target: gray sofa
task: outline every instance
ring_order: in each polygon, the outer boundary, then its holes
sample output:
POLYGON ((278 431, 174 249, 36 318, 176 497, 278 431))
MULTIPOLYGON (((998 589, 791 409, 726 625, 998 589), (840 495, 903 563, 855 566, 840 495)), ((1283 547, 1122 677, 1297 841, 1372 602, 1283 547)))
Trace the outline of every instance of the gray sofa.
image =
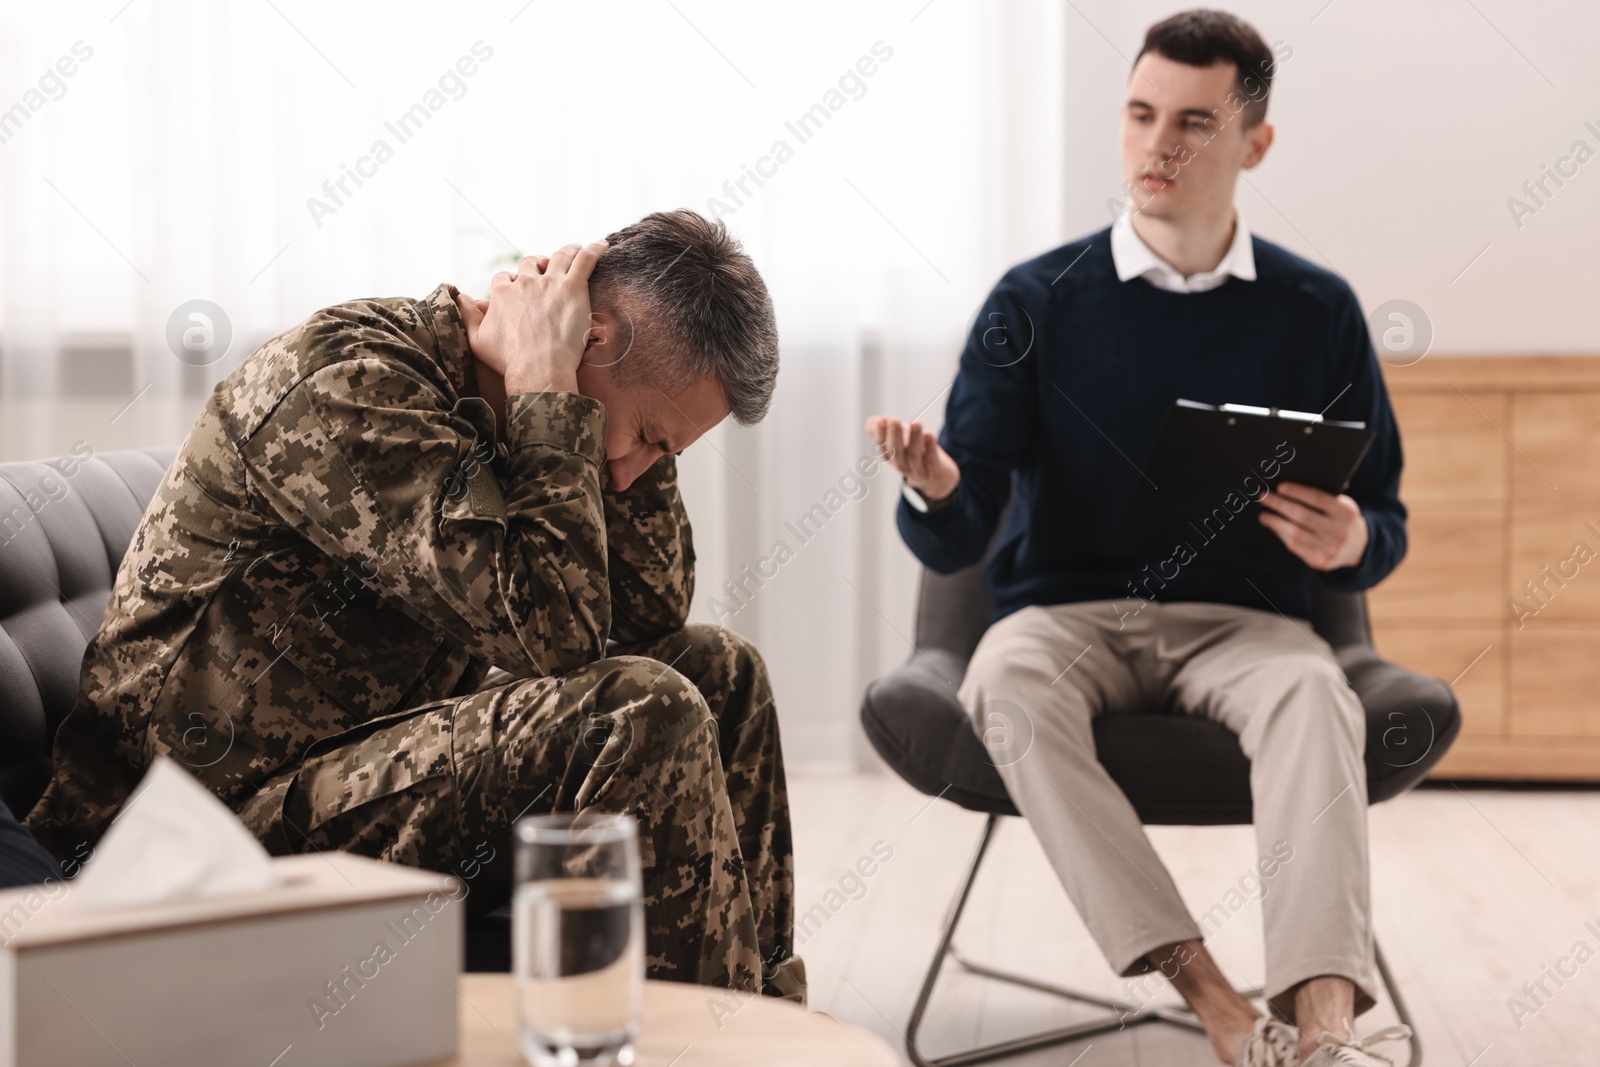
POLYGON ((76 698, 83 655, 103 616, 117 569, 148 504, 177 452, 176 446, 43 461, 0 464, 0 797, 20 818, 27 813, 48 783, 51 767, 51 737, 76 698))

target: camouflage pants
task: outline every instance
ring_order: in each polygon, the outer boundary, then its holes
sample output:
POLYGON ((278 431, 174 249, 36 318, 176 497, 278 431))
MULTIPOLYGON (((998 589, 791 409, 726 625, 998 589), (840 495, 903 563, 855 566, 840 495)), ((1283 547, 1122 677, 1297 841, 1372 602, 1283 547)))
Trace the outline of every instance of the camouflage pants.
POLYGON ((793 944, 793 858, 777 720, 765 666, 752 645, 724 628, 691 625, 653 642, 615 648, 620 653, 561 676, 523 679, 410 710, 316 742, 296 771, 275 781, 242 806, 239 814, 274 853, 337 849, 453 874, 467 885, 469 916, 491 911, 509 900, 512 877, 511 825, 520 815, 588 810, 631 813, 639 823, 649 977, 754 991, 786 966, 793 944))

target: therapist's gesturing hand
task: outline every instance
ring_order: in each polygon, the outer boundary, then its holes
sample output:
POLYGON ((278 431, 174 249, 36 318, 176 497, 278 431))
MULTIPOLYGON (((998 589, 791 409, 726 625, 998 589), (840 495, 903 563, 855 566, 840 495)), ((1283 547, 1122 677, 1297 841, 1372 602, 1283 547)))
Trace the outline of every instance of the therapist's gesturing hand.
POLYGON ((585 246, 570 243, 548 257, 524 257, 515 272, 499 272, 491 281, 490 300, 484 303, 462 294, 458 300, 473 355, 504 376, 506 394, 543 391, 578 391, 576 375, 592 327, 588 281, 594 265, 609 246, 603 239, 585 246))
POLYGON ((1336 495, 1286 480, 1258 498, 1263 507, 1259 520, 1276 533, 1291 552, 1314 569, 1324 571, 1359 564, 1368 542, 1368 527, 1359 507, 1349 495, 1336 495))
POLYGON ((892 464, 910 486, 932 504, 954 493, 960 481, 960 469, 931 433, 925 432, 918 421, 905 422, 892 417, 879 415, 870 417, 865 424, 866 431, 876 442, 879 455, 892 464))

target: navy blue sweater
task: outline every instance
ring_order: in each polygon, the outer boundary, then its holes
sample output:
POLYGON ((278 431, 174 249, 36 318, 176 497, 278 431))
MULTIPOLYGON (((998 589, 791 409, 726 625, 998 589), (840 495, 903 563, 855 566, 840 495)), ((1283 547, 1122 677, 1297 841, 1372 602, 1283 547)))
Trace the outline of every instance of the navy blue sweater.
POLYGON ((1114 532, 1167 411, 1176 399, 1325 412, 1326 419, 1363 421, 1378 434, 1346 491, 1361 507, 1369 528, 1369 545, 1358 565, 1322 573, 1323 582, 1348 592, 1370 588, 1391 572, 1406 552, 1405 510, 1397 495, 1403 459, 1398 434, 1359 303, 1346 281, 1259 237, 1252 237, 1257 280, 1230 278, 1209 292, 1165 292, 1141 279, 1117 280, 1106 229, 1011 268, 993 289, 973 325, 947 405, 940 443, 960 465, 961 479, 954 502, 924 515, 902 500, 896 517, 902 537, 918 559, 936 572, 948 573, 978 562, 986 549, 1014 483, 1017 498, 984 577, 997 619, 1026 606, 1139 596, 1160 600, 1220 602, 1309 617, 1309 567, 1289 576, 1249 573, 1191 562, 1163 586, 1148 579, 1160 559, 1130 559, 1113 545, 1114 532))

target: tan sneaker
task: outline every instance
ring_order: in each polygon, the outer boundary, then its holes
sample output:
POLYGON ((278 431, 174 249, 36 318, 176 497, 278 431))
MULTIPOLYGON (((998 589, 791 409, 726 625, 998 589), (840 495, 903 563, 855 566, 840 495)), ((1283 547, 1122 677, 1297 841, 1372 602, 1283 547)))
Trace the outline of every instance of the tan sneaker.
POLYGON ((1234 1067, 1297 1067, 1298 1033, 1294 1028, 1274 1017, 1264 1016, 1256 1020, 1253 1031, 1245 1040, 1240 1049, 1234 1067))
POLYGON ((1371 1051, 1373 1046, 1390 1041, 1409 1041, 1412 1036, 1412 1029, 1404 1024, 1398 1024, 1375 1032, 1358 1041, 1339 1037, 1326 1031, 1321 1034, 1317 1050, 1307 1062, 1308 1066, 1327 1067, 1393 1067, 1395 1061, 1371 1051))

